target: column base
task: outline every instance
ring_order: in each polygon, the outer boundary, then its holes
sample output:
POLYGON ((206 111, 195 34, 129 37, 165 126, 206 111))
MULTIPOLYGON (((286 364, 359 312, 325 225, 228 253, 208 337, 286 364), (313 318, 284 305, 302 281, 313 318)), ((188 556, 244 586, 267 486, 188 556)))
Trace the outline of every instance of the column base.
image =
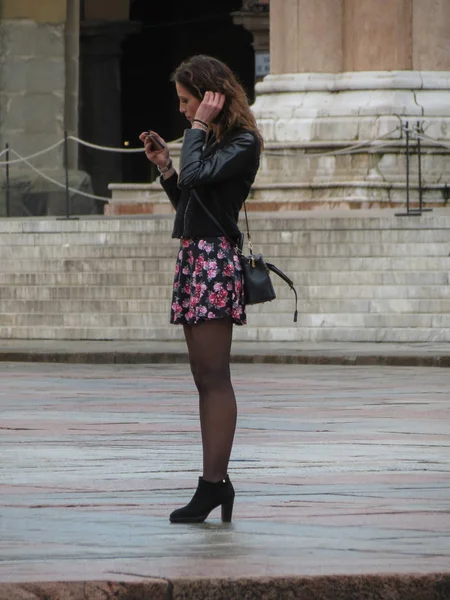
MULTIPOLYGON (((266 143, 266 148, 253 193, 255 201, 268 204, 304 208, 321 206, 330 207, 393 207, 404 201, 406 189, 405 139, 401 125, 408 120, 412 127, 418 121, 422 122, 428 136, 450 142, 450 73, 399 71, 330 74, 295 74, 269 75, 256 88, 258 96, 253 108, 266 143), (353 154, 340 154, 349 146, 380 138, 379 147, 355 149, 353 154)), ((443 205, 443 185, 450 180, 450 162, 447 149, 424 143, 422 170, 424 184, 430 186, 426 193, 433 205, 443 205)), ((414 155, 411 159, 411 186, 417 186, 417 159, 414 155)), ((414 153, 417 145, 415 140, 411 148, 414 153)))

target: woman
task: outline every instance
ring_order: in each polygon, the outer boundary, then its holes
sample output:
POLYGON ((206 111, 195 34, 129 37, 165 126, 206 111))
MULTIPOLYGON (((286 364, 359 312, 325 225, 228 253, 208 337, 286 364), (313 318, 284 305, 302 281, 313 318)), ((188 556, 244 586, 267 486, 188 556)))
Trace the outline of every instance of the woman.
POLYGON ((258 171, 262 141, 245 93, 230 69, 220 61, 207 56, 196 56, 181 64, 172 76, 179 99, 179 108, 191 125, 185 132, 181 153, 179 174, 174 170, 165 141, 153 132, 144 132, 139 138, 144 142, 147 158, 157 166, 161 175, 160 181, 176 211, 172 237, 181 239, 175 274, 171 312, 171 323, 183 325, 193 377, 198 390, 203 453, 203 472, 192 500, 185 507, 175 510, 170 516, 170 522, 203 522, 214 508, 221 506, 223 522, 231 522, 234 499, 234 489, 227 472, 235 432, 237 413, 236 401, 230 377, 230 354, 233 324, 243 325, 246 321, 241 268, 235 247, 228 240, 239 240, 238 215, 258 171), (221 227, 217 226, 200 203, 205 205, 221 227), (150 133, 156 137, 156 143, 149 138, 150 133))

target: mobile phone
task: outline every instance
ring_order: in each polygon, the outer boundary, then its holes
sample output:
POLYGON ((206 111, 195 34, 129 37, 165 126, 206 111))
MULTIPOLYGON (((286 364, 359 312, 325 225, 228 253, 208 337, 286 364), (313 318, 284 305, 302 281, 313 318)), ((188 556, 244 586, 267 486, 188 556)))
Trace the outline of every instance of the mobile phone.
POLYGON ((150 132, 148 132, 147 140, 150 140, 152 145, 152 150, 155 151, 160 150, 164 150, 165 146, 160 142, 156 135, 150 132))

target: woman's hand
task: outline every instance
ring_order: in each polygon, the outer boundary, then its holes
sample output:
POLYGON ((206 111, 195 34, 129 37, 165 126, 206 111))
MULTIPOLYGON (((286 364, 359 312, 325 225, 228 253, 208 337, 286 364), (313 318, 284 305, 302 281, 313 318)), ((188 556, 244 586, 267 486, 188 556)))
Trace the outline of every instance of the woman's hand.
POLYGON ((215 92, 207 91, 201 103, 196 112, 194 119, 197 119, 209 125, 215 120, 222 110, 226 100, 225 95, 215 92))
POLYGON ((144 143, 146 155, 149 161, 150 161, 161 168, 165 168, 169 161, 169 151, 165 142, 159 135, 152 131, 148 132, 144 132, 140 134, 139 139, 144 143), (152 143, 148 136, 150 132, 155 135, 164 147, 163 149, 153 149, 152 143))

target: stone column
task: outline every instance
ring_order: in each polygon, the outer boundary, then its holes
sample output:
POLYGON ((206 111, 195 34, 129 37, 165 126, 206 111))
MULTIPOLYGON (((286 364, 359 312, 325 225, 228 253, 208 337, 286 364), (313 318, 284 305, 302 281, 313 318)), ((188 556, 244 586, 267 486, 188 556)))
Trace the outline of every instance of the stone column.
MULTIPOLYGON (((71 133, 77 133, 78 95, 78 29, 79 0, 54 0, 50 2, 37 2, 33 0, 1 0, 0 16, 0 149, 7 141, 15 151, 25 157, 47 148, 63 139, 65 127, 71 133)), ((63 214, 65 210, 65 191, 35 172, 31 166, 22 163, 11 168, 13 214, 63 214)), ((65 182, 63 146, 32 160, 32 165, 59 183, 65 182)), ((86 174, 77 171, 77 152, 71 151, 70 186, 90 191, 90 184, 86 174)), ((92 212, 92 204, 77 196, 72 208, 76 212, 92 212)))
MULTIPOLYGON (((83 21, 81 29, 82 42, 81 47, 81 85, 82 105, 80 113, 80 131, 82 139, 98 145, 118 148, 123 147, 121 112, 121 70, 120 62, 122 54, 121 44, 128 35, 138 30, 139 24, 128 21, 120 22, 103 20, 101 21, 83 21)), ((108 195, 108 184, 112 181, 120 181, 122 177, 122 154, 95 150, 84 146, 80 151, 81 164, 91 175, 96 194, 104 196, 108 195)))
MULTIPOLYGON (((1 7, 0 38, 1 42, 0 83, 1 106, 0 111, 0 146, 6 141, 20 153, 31 154, 51 145, 63 137, 65 116, 66 70, 66 52, 64 34, 67 15, 66 0, 56 0, 50 3, 46 2, 2 0, 1 7)), ((62 151, 52 154, 50 161, 48 156, 38 160, 34 164, 44 166, 51 162, 55 168, 62 167, 62 151)))
MULTIPOLYGON (((343 206, 356 207, 389 206, 405 202, 404 142, 401 125, 407 121, 414 125, 422 119, 429 135, 450 141, 450 2, 442 0, 271 0, 271 73, 258 86, 254 109, 266 141, 266 152, 254 191, 254 208, 303 208, 343 206), (343 156, 313 157, 316 153, 334 152, 349 145, 384 137, 392 143, 388 149, 343 156)), ((427 200, 440 204, 443 197, 437 183, 450 180, 450 161, 440 152, 425 146, 424 176, 427 186, 427 200)))

